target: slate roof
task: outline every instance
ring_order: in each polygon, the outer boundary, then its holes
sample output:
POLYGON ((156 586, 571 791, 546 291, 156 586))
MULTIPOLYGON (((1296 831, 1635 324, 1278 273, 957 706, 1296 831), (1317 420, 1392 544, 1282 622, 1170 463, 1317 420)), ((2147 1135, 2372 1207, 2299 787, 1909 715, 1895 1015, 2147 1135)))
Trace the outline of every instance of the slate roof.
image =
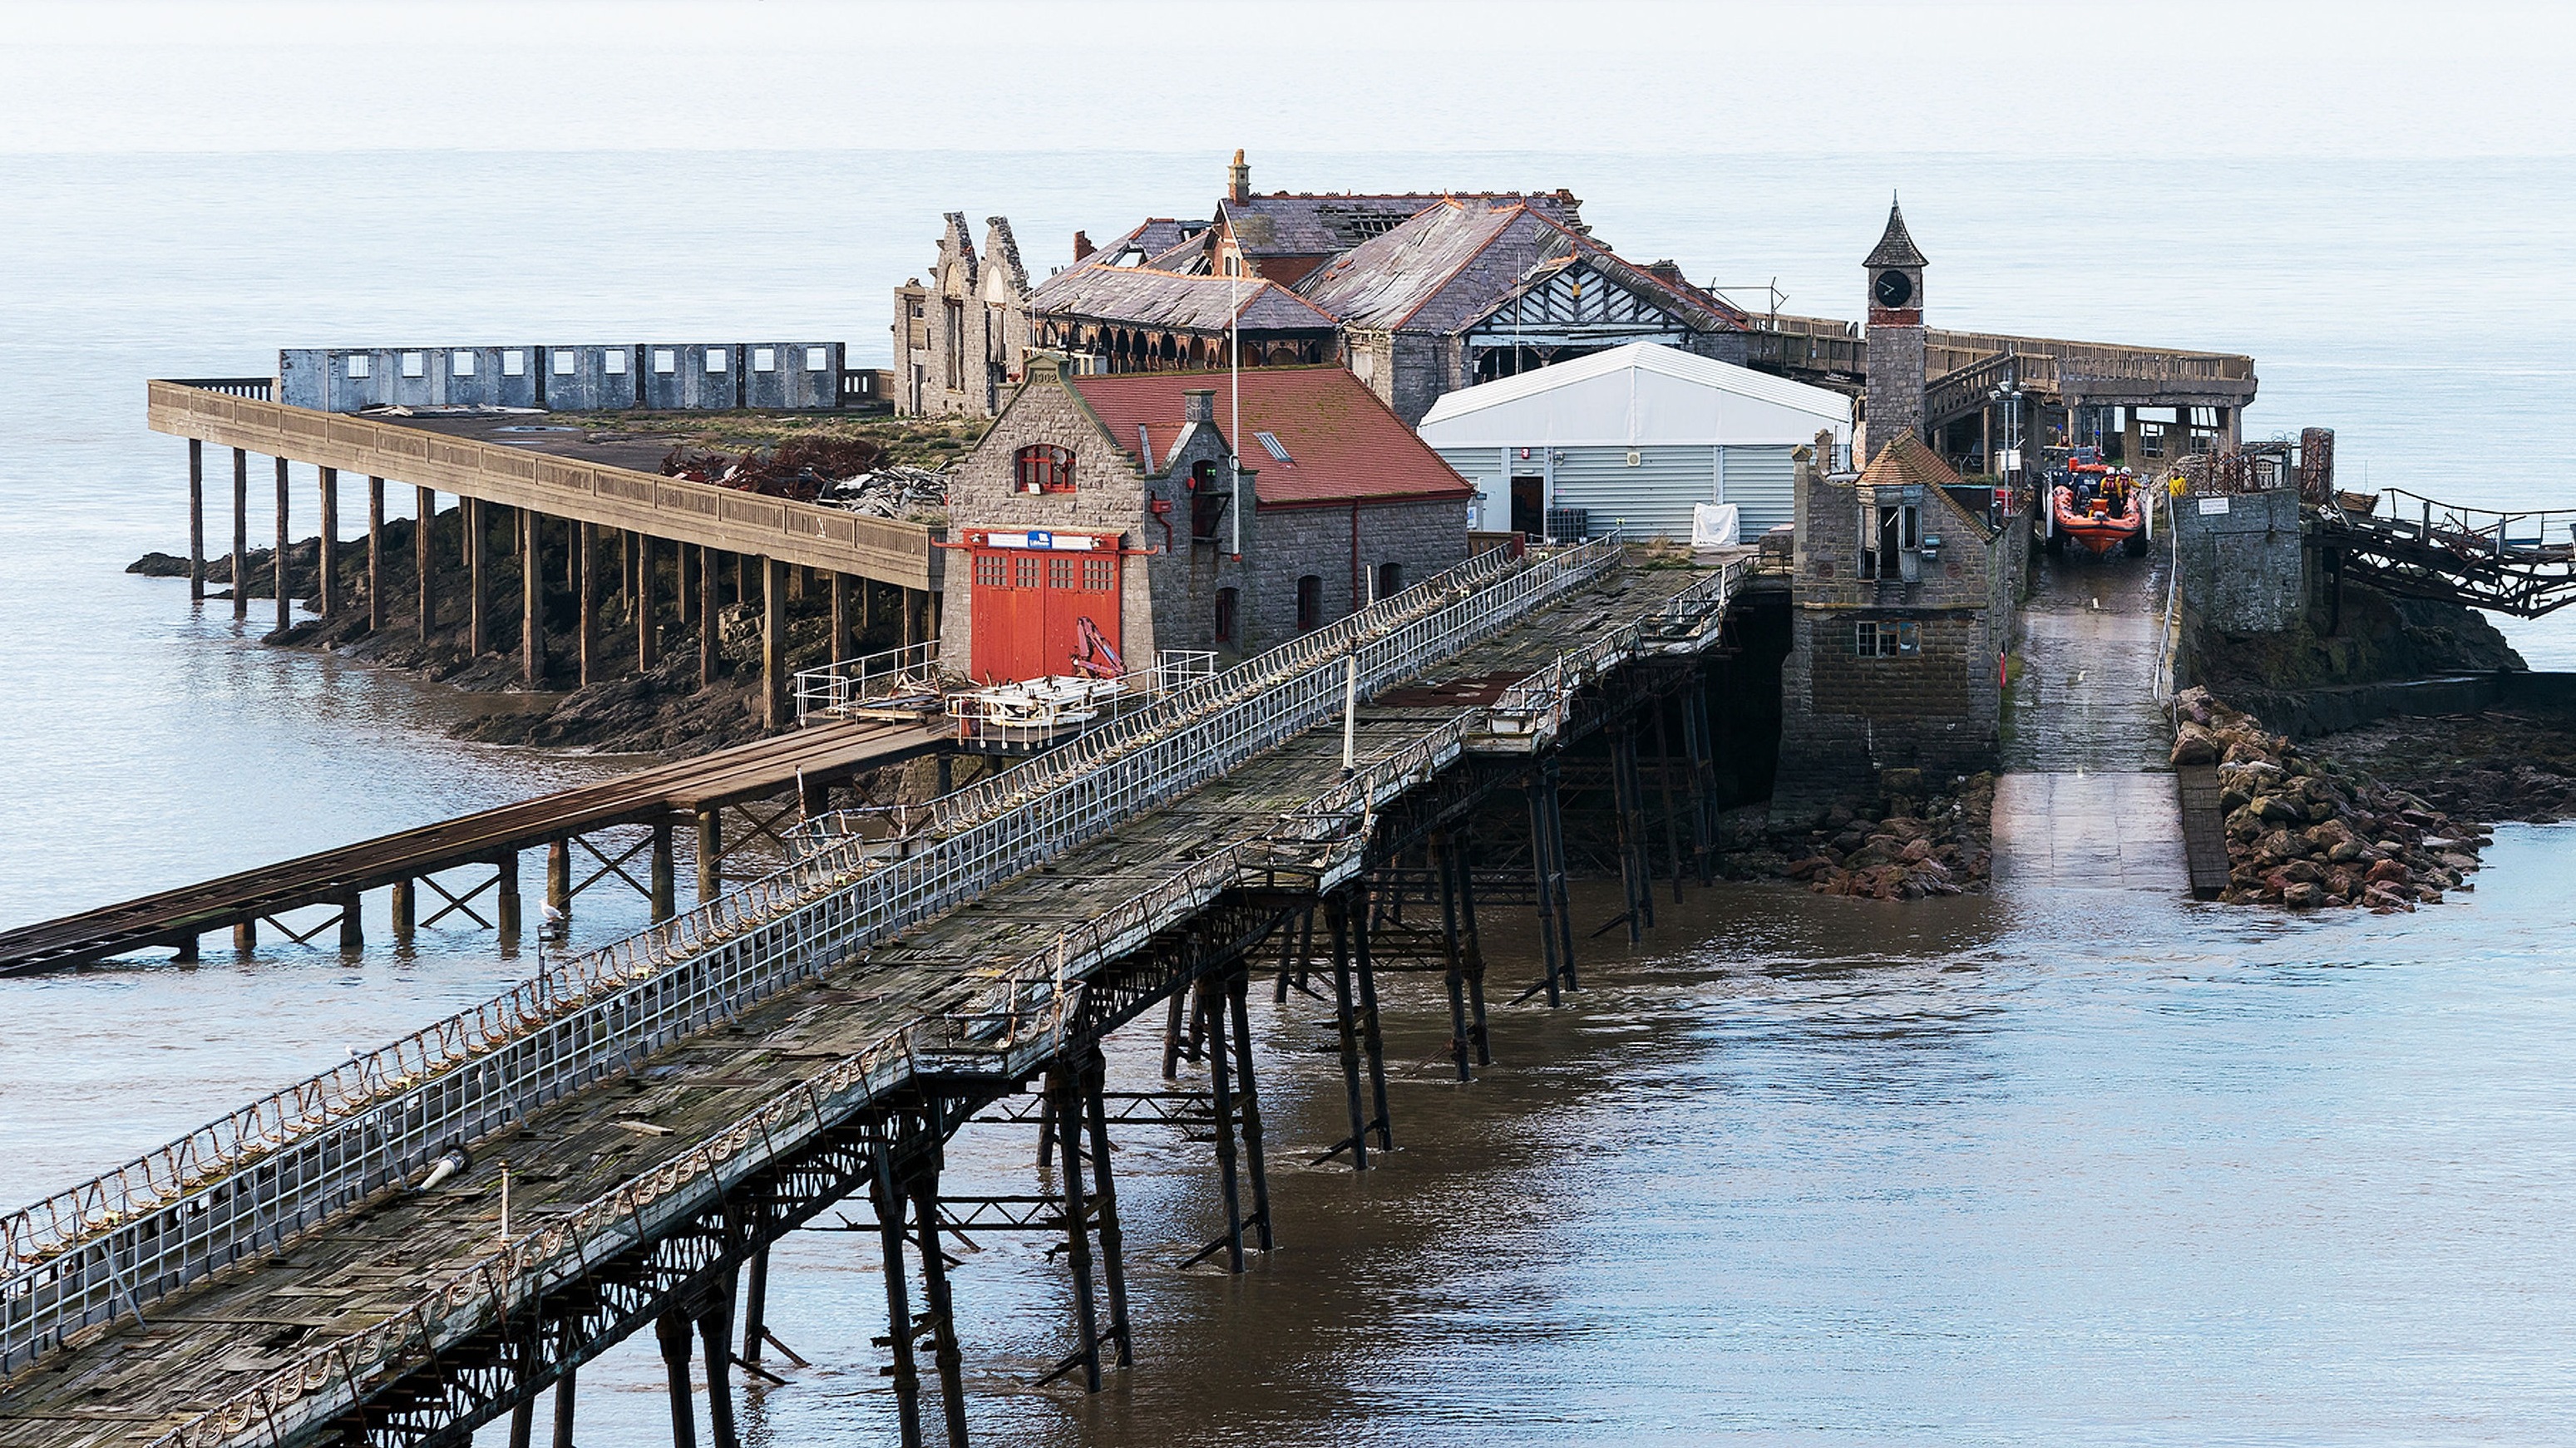
POLYGON ((1876 246, 1864 261, 1864 266, 1869 268, 1892 267, 1923 267, 1929 265, 1911 239, 1898 205, 1892 197, 1890 215, 1885 231, 1876 246))
MULTIPOLYGON (((1240 372, 1243 465, 1256 469, 1255 497, 1263 507, 1316 506, 1375 499, 1462 500, 1475 489, 1349 372, 1338 365, 1250 369, 1240 372), (1252 436, 1264 431, 1278 438, 1291 461, 1279 462, 1252 436)), ((1218 429, 1227 429, 1232 411, 1227 373, 1163 372, 1066 378, 1123 450, 1135 448, 1141 427, 1158 465, 1182 432, 1186 391, 1214 388, 1218 429)))
MULTIPOLYGON (((1318 194, 1282 192, 1221 203, 1220 216, 1231 225, 1238 245, 1250 257, 1335 255, 1364 243, 1453 196, 1445 193, 1391 194, 1318 194)), ((1563 190, 1551 193, 1472 193, 1456 195, 1454 199, 1499 204, 1525 204, 1579 229, 1579 200, 1563 190)))
POLYGON ((1629 289, 1659 301, 1700 331, 1742 330, 1746 317, 1695 287, 1673 284, 1625 261, 1539 209, 1523 204, 1452 198, 1322 267, 1298 285, 1301 295, 1352 326, 1370 330, 1409 330, 1448 334, 1473 326, 1524 286, 1535 286, 1566 264, 1586 263, 1629 289))
POLYGON ((1032 313, 1080 317, 1143 327, 1218 333, 1237 323, 1246 331, 1327 330, 1337 327, 1336 319, 1284 288, 1259 278, 1232 279, 1203 275, 1188 275, 1147 268, 1084 264, 1053 275, 1032 294, 1029 305, 1032 313))
POLYGON ((1873 457, 1856 480, 1860 487, 1920 485, 1929 493, 1938 492, 1951 511, 1974 528, 1980 538, 1991 538, 1994 534, 1984 519, 1962 506, 1946 489, 1966 486, 1962 478, 1910 430, 1900 432, 1873 457))

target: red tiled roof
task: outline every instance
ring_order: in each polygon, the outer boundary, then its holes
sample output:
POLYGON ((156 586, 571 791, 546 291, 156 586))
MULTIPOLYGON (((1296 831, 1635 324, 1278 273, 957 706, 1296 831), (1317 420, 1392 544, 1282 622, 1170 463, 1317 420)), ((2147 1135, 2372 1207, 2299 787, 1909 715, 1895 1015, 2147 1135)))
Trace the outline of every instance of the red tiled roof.
MULTIPOLYGON (((1380 499, 1466 499, 1474 489, 1346 369, 1337 366, 1248 369, 1241 372, 1241 456, 1246 467, 1256 469, 1256 499, 1262 507, 1288 507, 1380 499), (1253 435, 1265 431, 1277 438, 1290 460, 1282 463, 1253 435)), ((1067 378, 1122 448, 1133 449, 1143 427, 1160 461, 1181 431, 1186 390, 1214 389, 1217 427, 1224 433, 1230 421, 1229 374, 1221 372, 1164 372, 1067 378)))

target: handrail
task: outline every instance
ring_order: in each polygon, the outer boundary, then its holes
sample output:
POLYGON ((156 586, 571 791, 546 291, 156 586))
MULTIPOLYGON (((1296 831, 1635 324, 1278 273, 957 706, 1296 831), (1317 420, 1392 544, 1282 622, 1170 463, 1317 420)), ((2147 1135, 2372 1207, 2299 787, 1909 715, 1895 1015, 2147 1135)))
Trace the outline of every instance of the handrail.
MULTIPOLYGON (((1336 692, 1316 687, 1327 657, 1302 639, 1125 719, 1059 754, 1084 755, 1082 768, 1013 769, 1000 778, 1034 775, 1027 793, 990 795, 983 819, 944 809, 950 832, 916 852, 893 858, 858 837, 810 837, 787 868, 640 933, 556 965, 504 994, 267 1096, 111 1171, 0 1219, 0 1371, 14 1370, 72 1331, 173 1292, 250 1252, 276 1244, 420 1170, 436 1155, 615 1072, 1057 854, 1309 726, 1335 703, 1336 692), (1216 692, 1239 677, 1244 698, 1216 692), (1085 747, 1112 733, 1122 748, 1085 747)), ((1511 570, 1472 559, 1442 577, 1481 581, 1444 607, 1411 588, 1323 633, 1360 654, 1371 687, 1480 639, 1616 563, 1616 541, 1606 538, 1511 570)))

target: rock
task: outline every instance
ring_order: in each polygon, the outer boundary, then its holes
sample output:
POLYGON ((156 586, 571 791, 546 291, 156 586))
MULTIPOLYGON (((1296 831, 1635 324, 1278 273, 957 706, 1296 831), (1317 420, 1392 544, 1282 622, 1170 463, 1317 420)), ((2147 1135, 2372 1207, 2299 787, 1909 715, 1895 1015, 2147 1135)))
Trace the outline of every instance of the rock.
POLYGON ((2293 909, 2308 909, 2315 908, 2325 903, 2324 892, 2317 884, 2308 882, 2292 883, 2283 893, 2283 903, 2293 909))
POLYGON ((2412 911, 2415 907, 2412 900, 2387 884, 2372 884, 2365 889, 2362 899, 2363 906, 2377 910, 2397 910, 2412 911))
POLYGON ((2186 724, 2180 733, 2171 752, 2170 761, 2177 766, 2202 765, 2215 763, 2219 753, 2217 744, 2206 732, 2194 726, 2186 724))
POLYGON ((2325 879, 2325 872, 2313 862, 2303 859, 2289 861, 2279 871, 2283 878, 2294 883, 2317 883, 2325 879))
POLYGON ((1923 777, 1920 769, 1910 768, 1892 768, 1880 771, 1880 787, 1885 794, 1896 797, 1919 797, 1923 792, 1923 777))
POLYGON ((2340 864, 2360 862, 2368 851, 2359 841, 2347 838, 2334 844, 2327 852, 2328 861, 2340 864))
POLYGON ((2365 879, 2374 884, 2403 884, 2409 882, 2410 872, 2401 861, 2391 858, 2383 858, 2370 866, 2365 875, 2365 879))
POLYGON ((1931 847, 1925 839, 1917 838, 1907 842, 1899 853, 1897 858, 1899 863, 1910 865, 1920 864, 1928 860, 1932 852, 1931 847))
POLYGON ((1788 877, 1795 880, 1809 880, 1821 873, 1833 870, 1833 862, 1822 856, 1810 856, 1790 863, 1785 870, 1788 877))
POLYGON ((2256 795, 2250 806, 2261 819, 2278 823, 2299 823, 2305 820, 2304 807, 2294 799, 2277 794, 2256 795))

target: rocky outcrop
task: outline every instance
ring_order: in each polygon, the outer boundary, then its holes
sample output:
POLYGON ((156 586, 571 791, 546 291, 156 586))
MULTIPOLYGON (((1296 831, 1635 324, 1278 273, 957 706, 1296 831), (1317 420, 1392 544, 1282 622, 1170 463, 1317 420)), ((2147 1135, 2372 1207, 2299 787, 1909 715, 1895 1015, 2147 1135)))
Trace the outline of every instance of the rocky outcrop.
POLYGON ((1847 804, 1833 807, 1820 827, 1778 849, 1732 853, 1721 858, 1732 877, 1775 875, 1801 882, 1816 893, 1897 901, 1983 890, 1990 879, 1994 775, 1983 773, 1955 780, 1946 792, 1929 792, 1918 770, 1889 770, 1882 775, 1884 814, 1873 817, 1847 804))
POLYGON ((2299 910, 2334 906, 2406 911, 2443 900, 2445 890, 2470 888, 2464 877, 2477 869, 2486 831, 2435 809, 2420 796, 2396 789, 2335 761, 2311 756, 2246 714, 2194 687, 2179 697, 2174 764, 2217 766, 2231 867, 2230 884, 2220 898, 2232 903, 2267 903, 2299 910))

